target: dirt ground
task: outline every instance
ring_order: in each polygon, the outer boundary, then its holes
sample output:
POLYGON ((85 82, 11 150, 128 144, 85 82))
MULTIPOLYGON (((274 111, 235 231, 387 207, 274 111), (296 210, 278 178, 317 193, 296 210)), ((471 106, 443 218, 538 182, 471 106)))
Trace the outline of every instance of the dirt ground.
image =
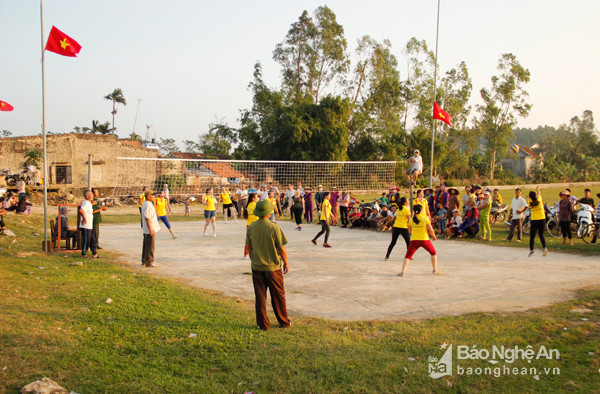
MULTIPOLYGON (((434 242, 439 256, 439 267, 443 273, 440 277, 432 274, 429 254, 422 249, 417 252, 404 278, 397 277, 406 248, 401 238, 387 263, 383 258, 391 237, 390 233, 332 227, 330 239, 331 249, 312 245, 310 240, 321 227, 306 224, 301 232, 294 230, 295 225, 285 219, 280 224, 289 241, 288 248, 290 271, 284 278, 290 315, 307 315, 340 320, 361 320, 372 319, 389 320, 423 318, 479 312, 520 311, 570 299, 579 288, 600 285, 600 262, 598 258, 555 253, 542 257, 541 249, 530 259, 526 248, 493 247, 487 245, 440 240, 434 242)), ((225 224, 219 219, 216 238, 202 236, 203 222, 176 222, 173 227, 180 238, 173 240, 162 224, 156 243, 156 261, 160 267, 144 270, 159 276, 181 278, 194 286, 218 291, 253 302, 254 296, 250 272, 250 261, 242 259, 245 233, 245 222, 225 224)), ((105 248, 119 251, 127 263, 136 266, 140 265, 142 236, 139 224, 102 225, 100 243, 105 248)))

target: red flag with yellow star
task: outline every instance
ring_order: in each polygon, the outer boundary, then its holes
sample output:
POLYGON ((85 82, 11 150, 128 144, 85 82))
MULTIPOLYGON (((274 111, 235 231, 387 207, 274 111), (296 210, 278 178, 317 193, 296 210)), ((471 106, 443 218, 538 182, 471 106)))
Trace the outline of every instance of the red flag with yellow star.
POLYGON ((433 119, 438 119, 444 122, 450 126, 452 126, 451 123, 451 116, 445 111, 435 102, 434 103, 433 119))
POLYGON ((1 100, 0 101, 0 111, 11 111, 15 108, 13 106, 1 100))
POLYGON ((76 57, 82 48, 80 44, 70 37, 62 32, 60 30, 53 26, 50 32, 47 43, 45 49, 46 50, 65 56, 76 57))

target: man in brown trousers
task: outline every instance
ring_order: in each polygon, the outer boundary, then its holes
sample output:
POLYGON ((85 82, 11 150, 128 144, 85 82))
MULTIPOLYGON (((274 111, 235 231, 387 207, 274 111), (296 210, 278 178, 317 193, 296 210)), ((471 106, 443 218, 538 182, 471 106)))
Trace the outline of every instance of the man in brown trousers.
POLYGON ((256 320, 259 328, 266 331, 271 327, 266 311, 266 295, 268 289, 270 293, 272 306, 280 326, 285 328, 290 326, 290 320, 288 319, 283 278, 283 274, 287 273, 289 269, 285 246, 288 242, 279 225, 268 220, 275 207, 266 199, 258 202, 253 214, 260 219, 251 224, 247 230, 246 241, 251 261, 252 275, 255 297, 256 320))

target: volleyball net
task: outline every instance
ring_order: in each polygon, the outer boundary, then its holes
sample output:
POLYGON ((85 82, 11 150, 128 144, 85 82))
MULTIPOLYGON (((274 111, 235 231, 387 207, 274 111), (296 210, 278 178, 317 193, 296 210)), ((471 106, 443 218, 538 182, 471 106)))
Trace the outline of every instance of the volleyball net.
POLYGON ((212 187, 217 192, 223 187, 235 188, 243 184, 248 188, 252 185, 257 188, 261 185, 273 184, 283 192, 289 183, 295 186, 300 181, 304 187, 316 188, 320 184, 326 190, 345 187, 354 192, 373 192, 385 190, 395 183, 396 161, 364 162, 284 161, 225 160, 163 158, 147 158, 117 157, 117 174, 112 196, 117 197, 138 196, 145 185, 156 191, 161 190, 167 183, 171 197, 186 197, 205 193, 207 188, 212 187))

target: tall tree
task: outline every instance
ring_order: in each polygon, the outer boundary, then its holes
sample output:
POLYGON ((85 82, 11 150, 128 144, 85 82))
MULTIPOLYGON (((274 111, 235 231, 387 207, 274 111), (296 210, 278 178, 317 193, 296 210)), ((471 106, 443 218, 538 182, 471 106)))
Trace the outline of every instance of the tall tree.
POLYGON ((121 89, 119 88, 118 88, 104 97, 106 99, 112 101, 113 105, 113 109, 111 113, 112 115, 112 130, 113 134, 114 134, 116 130, 115 125, 115 116, 117 112, 116 105, 117 104, 121 104, 126 105, 126 100, 121 89))
POLYGON ((487 142, 490 159, 490 179, 494 179, 495 164, 497 159, 497 153, 502 150, 506 151, 509 145, 509 140, 513 138, 512 128, 517 125, 517 117, 527 117, 532 106, 525 101, 528 95, 523 86, 530 81, 530 72, 519 63, 515 55, 510 53, 501 55, 497 68, 501 75, 491 77, 492 86, 489 90, 484 88, 480 92, 485 105, 476 105, 480 116, 476 121, 478 127, 482 132, 487 142))
POLYGON ((336 77, 340 77, 346 72, 349 63, 346 51, 347 45, 342 26, 337 23, 335 13, 325 5, 315 9, 315 19, 311 18, 307 11, 303 12, 297 22, 293 23, 283 42, 277 45, 273 53, 273 59, 279 63, 282 69, 283 83, 282 89, 287 102, 300 102, 306 97, 310 97, 314 103, 317 103, 324 90, 336 77))

